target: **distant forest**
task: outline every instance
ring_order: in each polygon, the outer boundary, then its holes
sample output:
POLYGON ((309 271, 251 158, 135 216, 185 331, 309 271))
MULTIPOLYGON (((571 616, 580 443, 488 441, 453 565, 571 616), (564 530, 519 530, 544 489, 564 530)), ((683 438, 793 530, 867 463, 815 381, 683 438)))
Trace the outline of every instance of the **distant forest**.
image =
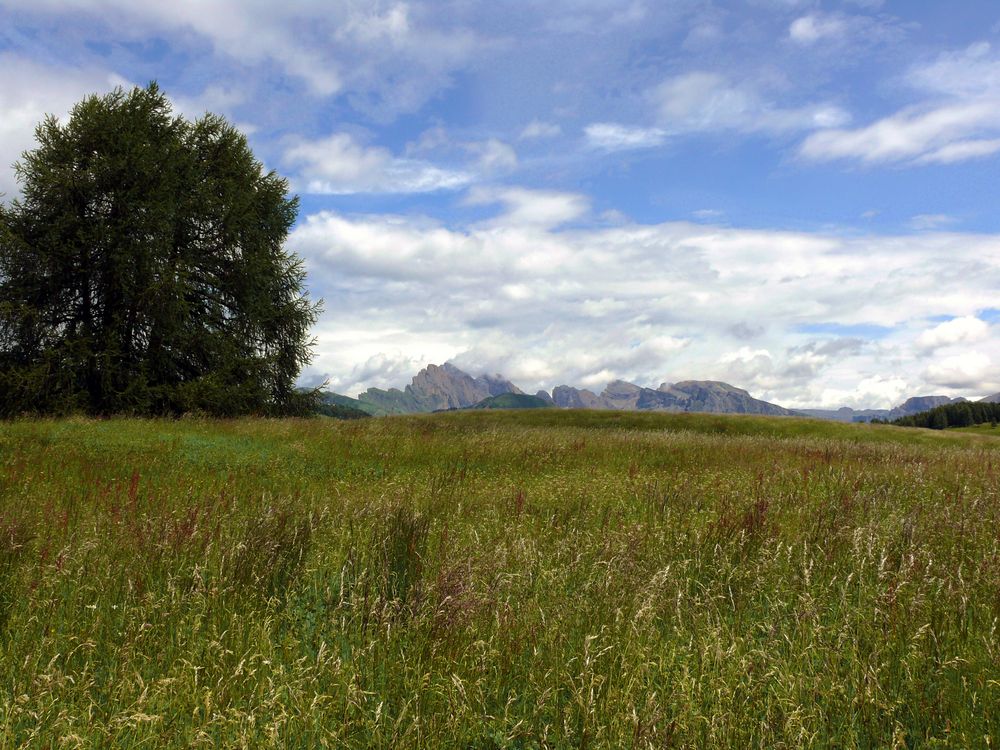
POLYGON ((978 401, 954 403, 940 406, 927 411, 893 420, 891 424, 909 427, 918 427, 936 429, 943 429, 951 427, 967 427, 987 423, 996 425, 1000 417, 1000 403, 995 403, 978 401))

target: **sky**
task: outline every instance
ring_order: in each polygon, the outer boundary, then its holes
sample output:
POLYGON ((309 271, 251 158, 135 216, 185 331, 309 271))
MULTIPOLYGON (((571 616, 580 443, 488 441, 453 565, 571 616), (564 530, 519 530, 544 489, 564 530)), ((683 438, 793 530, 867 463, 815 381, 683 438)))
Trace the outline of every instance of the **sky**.
POLYGON ((47 112, 63 118, 84 95, 157 81, 185 117, 217 112, 242 128, 260 162, 287 178, 302 207, 286 246, 305 260, 311 297, 324 300, 313 359, 300 380, 352 395, 368 387, 402 387, 425 364, 451 361, 473 374, 500 372, 527 391, 567 384, 598 390, 618 377, 647 387, 687 379, 721 379, 788 407, 889 407, 912 395, 982 396, 1000 391, 1000 6, 991 0, 527 0, 339 1, 301 0, 0 0, 0 194, 17 197, 14 163, 33 143, 33 128, 47 112))

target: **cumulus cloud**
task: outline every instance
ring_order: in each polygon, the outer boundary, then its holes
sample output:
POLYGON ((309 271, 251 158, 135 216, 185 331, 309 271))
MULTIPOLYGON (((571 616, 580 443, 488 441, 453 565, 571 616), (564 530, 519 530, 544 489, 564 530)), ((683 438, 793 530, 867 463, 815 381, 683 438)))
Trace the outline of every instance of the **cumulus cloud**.
POLYGON ((837 16, 828 16, 815 13, 800 17, 793 21, 789 28, 789 38, 796 43, 804 45, 810 45, 826 37, 839 37, 847 31, 847 25, 843 19, 837 16))
POLYGON ((905 83, 922 97, 923 101, 862 127, 850 129, 834 126, 811 135, 801 144, 800 156, 811 161, 851 160, 863 163, 946 164, 992 156, 1000 150, 1000 59, 988 44, 978 43, 962 51, 943 54, 931 63, 916 66, 908 72, 905 83))
MULTIPOLYGON (((346 373, 376 354, 394 352, 415 361, 441 361, 457 357, 506 374, 527 391, 564 383, 600 385, 614 376, 648 385, 689 378, 726 380, 759 396, 791 406, 892 406, 896 396, 954 388, 985 392, 994 376, 980 358, 967 359, 960 378, 953 363, 932 365, 917 342, 932 316, 947 314, 964 318, 993 305, 1000 282, 1000 237, 931 234, 906 237, 861 237, 742 229, 684 223, 560 229, 582 215, 586 202, 578 196, 497 187, 471 199, 500 206, 497 219, 461 229, 414 217, 384 216, 351 217, 329 212, 309 216, 291 236, 291 246, 306 258, 315 294, 338 302, 319 330, 322 372, 346 373), (881 337, 864 341, 834 331, 877 327, 881 337), (753 323, 753 339, 746 340, 747 320, 753 323), (831 334, 802 332, 829 329, 831 334)), ((984 350, 1000 344, 993 328, 974 343, 984 350)), ((960 356, 971 341, 952 340, 943 356, 960 356)))
POLYGON ((890 408, 901 403, 907 398, 915 394, 912 380, 890 374, 877 374, 864 377, 846 387, 840 386, 825 387, 818 389, 816 403, 832 406, 847 406, 853 408, 890 408))
POLYGON ((288 148, 284 154, 284 164, 298 170, 300 177, 297 187, 304 192, 326 194, 375 193, 414 193, 457 189, 467 185, 472 178, 465 172, 440 168, 422 160, 394 157, 387 149, 362 145, 348 133, 336 133, 323 139, 312 141, 301 140, 288 148))
POLYGON ((555 191, 532 190, 521 188, 494 188, 480 187, 472 190, 466 198, 467 203, 474 205, 502 204, 506 210, 492 223, 518 227, 555 227, 583 216, 589 209, 589 200, 582 195, 555 191))
POLYGON ((990 372, 991 362, 988 356, 977 350, 965 353, 950 356, 934 362, 924 371, 923 376, 928 383, 949 388, 960 388, 980 389, 982 383, 988 379, 990 372))
POLYGON ((963 343, 973 343, 981 341, 987 338, 989 334, 989 326, 976 316, 964 316, 951 319, 921 333, 917 341, 918 347, 923 351, 932 352, 942 347, 963 343))

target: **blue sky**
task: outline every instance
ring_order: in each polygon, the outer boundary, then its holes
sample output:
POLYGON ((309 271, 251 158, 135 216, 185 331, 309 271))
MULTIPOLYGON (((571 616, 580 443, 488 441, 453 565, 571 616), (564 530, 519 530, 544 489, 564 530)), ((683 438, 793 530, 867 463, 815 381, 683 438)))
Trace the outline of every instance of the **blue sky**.
POLYGON ((473 372, 501 371, 529 390, 566 383, 596 388, 617 377, 648 385, 691 378, 725 380, 788 406, 885 406, 921 392, 976 396, 999 391, 1000 216, 996 178, 1000 147, 1000 6, 990 2, 747 0, 483 2, 317 2, 66 0, 5 0, 0 6, 0 192, 18 193, 11 165, 32 142, 32 127, 47 111, 62 116, 85 94, 156 80, 187 116, 219 111, 243 128, 260 160, 289 178, 303 208, 288 245, 307 260, 312 294, 326 300, 314 362, 302 377, 352 394, 368 386, 402 385, 423 364, 451 360, 473 372))

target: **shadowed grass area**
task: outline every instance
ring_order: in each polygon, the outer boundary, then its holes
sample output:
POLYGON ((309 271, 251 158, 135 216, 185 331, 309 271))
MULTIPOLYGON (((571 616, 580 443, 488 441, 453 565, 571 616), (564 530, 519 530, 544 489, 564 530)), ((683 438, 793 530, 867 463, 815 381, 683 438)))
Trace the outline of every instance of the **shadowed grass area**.
POLYGON ((0 747, 458 747, 462 748, 629 747, 988 747, 1000 741, 1000 442, 995 437, 798 419, 543 410, 489 411, 337 422, 329 420, 27 421, 0 424, 0 747))

